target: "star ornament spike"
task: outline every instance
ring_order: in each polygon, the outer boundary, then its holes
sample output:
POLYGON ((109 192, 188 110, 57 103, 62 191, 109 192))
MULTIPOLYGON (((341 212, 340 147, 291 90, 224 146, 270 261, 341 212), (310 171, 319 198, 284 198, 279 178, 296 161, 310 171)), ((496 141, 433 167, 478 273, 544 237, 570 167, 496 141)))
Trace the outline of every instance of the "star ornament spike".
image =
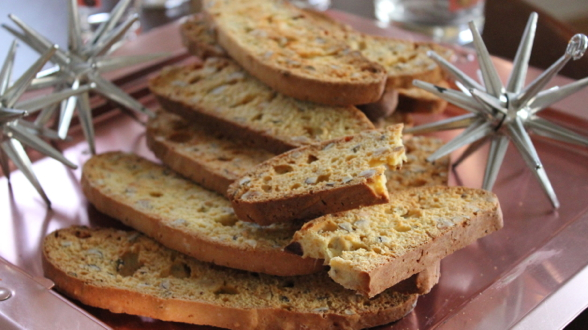
MULTIPOLYGON (((58 136, 62 139, 66 138, 75 109, 77 110, 81 125, 92 154, 95 153, 94 131, 89 96, 90 90, 99 94, 123 107, 151 117, 155 115, 148 109, 117 86, 101 76, 102 73, 157 59, 169 55, 160 53, 135 56, 123 56, 111 58, 109 54, 119 45, 127 33, 138 20, 137 15, 132 15, 122 22, 123 15, 132 0, 120 0, 111 12, 108 20, 102 23, 98 28, 87 40, 83 40, 79 20, 77 0, 68 0, 69 21, 68 26, 68 50, 58 49, 49 61, 57 66, 39 73, 30 85, 30 89, 53 87, 56 92, 61 92, 65 90, 78 90, 90 85, 90 88, 64 99, 59 106, 50 106, 42 109, 35 122, 36 126, 43 127, 54 117, 54 113, 58 112, 57 125, 58 136)), ((52 46, 51 42, 41 34, 14 15, 9 15, 10 19, 19 27, 20 31, 9 26, 2 24, 5 29, 38 52, 43 53, 52 46)))
POLYGON ((588 38, 582 34, 575 35, 569 42, 565 54, 526 87, 524 84, 535 33, 538 15, 534 12, 529 18, 513 63, 513 68, 506 85, 502 84, 485 45, 476 26, 470 23, 482 79, 482 84, 470 78, 450 63, 433 52, 428 54, 455 80, 460 90, 447 89, 415 79, 414 85, 432 93, 466 110, 468 114, 428 124, 406 129, 405 133, 419 134, 452 129, 465 129, 460 134, 432 154, 427 160, 433 161, 462 147, 469 145, 454 165, 457 165, 485 144, 490 143, 489 153, 483 180, 483 189, 492 190, 505 155, 509 142, 513 143, 528 167, 537 179, 554 208, 559 208, 560 204, 530 137, 529 132, 565 142, 584 146, 588 146, 588 138, 537 116, 537 113, 554 103, 588 86, 588 77, 565 86, 543 90, 549 82, 564 66, 570 60, 576 60, 582 57, 588 47, 588 38))
POLYGON ((49 207, 51 203, 41 186, 33 171, 31 162, 24 148, 26 146, 57 160, 69 167, 75 169, 76 165, 70 162, 48 143, 38 136, 41 131, 45 136, 50 134, 50 130, 38 131, 22 118, 28 114, 32 105, 43 107, 62 100, 88 88, 86 87, 76 91, 70 90, 65 90, 60 93, 53 94, 48 98, 43 96, 20 102, 18 101, 38 72, 58 50, 57 46, 51 46, 36 62, 11 84, 11 78, 17 46, 16 40, 10 48, 8 54, 0 71, 0 165, 6 177, 10 180, 9 159, 23 173, 49 207))

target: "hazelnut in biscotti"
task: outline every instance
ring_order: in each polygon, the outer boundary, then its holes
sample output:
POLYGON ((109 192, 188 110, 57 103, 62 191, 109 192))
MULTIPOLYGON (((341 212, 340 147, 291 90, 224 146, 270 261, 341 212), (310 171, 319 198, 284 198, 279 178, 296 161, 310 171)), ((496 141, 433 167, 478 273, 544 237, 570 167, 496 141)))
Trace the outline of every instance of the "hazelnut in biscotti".
POLYGON ((489 191, 462 187, 441 187, 437 186, 408 189, 390 195, 390 203, 371 206, 325 216, 308 222, 294 235, 293 248, 302 252, 304 257, 324 259, 326 265, 330 266, 329 274, 332 279, 346 288, 355 290, 364 295, 372 297, 417 272, 421 271, 434 262, 501 228, 503 224, 501 209, 497 197, 489 191))
POLYGON ((270 159, 251 169, 243 177, 231 184, 227 193, 238 217, 243 220, 255 222, 262 225, 297 220, 307 220, 331 213, 356 208, 362 206, 388 202, 385 173, 387 168, 398 169, 406 158, 401 136, 402 125, 393 125, 381 130, 370 130, 358 134, 295 149, 270 159))

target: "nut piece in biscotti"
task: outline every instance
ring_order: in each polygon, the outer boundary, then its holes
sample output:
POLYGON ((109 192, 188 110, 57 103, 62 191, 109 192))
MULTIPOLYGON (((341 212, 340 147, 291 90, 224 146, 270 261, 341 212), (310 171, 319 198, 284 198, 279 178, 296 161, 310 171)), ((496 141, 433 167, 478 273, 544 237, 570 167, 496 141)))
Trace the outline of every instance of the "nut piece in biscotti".
POLYGON ((220 1, 204 0, 203 9, 209 22, 216 30, 217 41, 235 61, 251 74, 272 88, 286 95, 302 100, 332 105, 351 105, 371 103, 377 101, 383 92, 386 79, 386 72, 382 66, 365 58, 360 52, 354 51, 342 40, 332 36, 331 31, 318 24, 313 16, 286 1, 276 0, 244 0, 220 1))
POLYGON ((384 172, 389 168, 398 168, 406 158, 401 136, 402 125, 390 126, 383 130, 366 131, 359 134, 299 148, 277 156, 253 168, 229 187, 227 194, 231 201, 236 214, 242 220, 255 222, 262 225, 297 220, 307 220, 331 213, 355 208, 362 206, 388 202, 388 194, 384 172))
POLYGON ((161 161, 175 171, 204 187, 226 196, 228 186, 234 181, 245 174, 245 172, 254 166, 274 156, 275 155, 262 149, 245 146, 234 140, 225 138, 221 132, 208 132, 196 122, 190 122, 184 118, 163 110, 158 110, 155 118, 150 118, 147 124, 147 145, 161 161))
POLYGON ((53 281, 59 291, 87 305, 109 310, 113 312, 144 316, 162 320, 212 326, 229 329, 259 330, 282 329, 358 329, 369 328, 399 320, 413 309, 417 300, 417 294, 402 294, 388 290, 373 299, 363 298, 333 282, 325 272, 304 276, 280 277, 229 269, 202 262, 167 248, 140 233, 109 229, 92 229, 81 227, 71 227, 53 232, 44 238, 42 250, 44 275, 53 281))
POLYGON ((325 259, 325 264, 330 266, 329 274, 332 279, 346 288, 355 290, 364 295, 372 297, 444 257, 484 236, 501 228, 503 224, 501 209, 497 197, 492 193, 484 190, 461 187, 423 187, 400 191, 390 196, 391 202, 329 215, 308 222, 295 235, 293 241, 306 257, 325 259))
POLYGON ((248 222, 239 221, 235 215, 230 203, 225 197, 205 189, 177 175, 167 168, 153 163, 139 156, 118 152, 111 152, 91 157, 83 166, 81 181, 83 191, 88 200, 100 211, 152 237, 168 247, 187 254, 201 260, 229 267, 277 275, 293 275, 313 273, 322 270, 321 263, 311 259, 306 260, 298 256, 282 251, 300 226, 292 223, 285 223, 264 227, 248 222))
POLYGON ((398 190, 416 187, 431 186, 446 186, 448 182, 450 162, 449 155, 440 158, 433 162, 427 161, 427 158, 445 143, 438 138, 422 136, 415 136, 404 141, 404 145, 406 152, 407 161, 403 165, 401 169, 395 171, 387 170, 385 174, 387 179, 386 184, 388 191, 392 192, 398 190))
POLYGON ((262 148, 275 153, 280 153, 301 146, 355 134, 374 127, 367 117, 355 107, 327 106, 297 100, 277 93, 242 70, 237 64, 226 58, 209 58, 203 64, 169 67, 163 69, 160 74, 149 81, 149 87, 164 109, 200 123, 210 131, 219 131, 231 138, 251 146, 262 148))

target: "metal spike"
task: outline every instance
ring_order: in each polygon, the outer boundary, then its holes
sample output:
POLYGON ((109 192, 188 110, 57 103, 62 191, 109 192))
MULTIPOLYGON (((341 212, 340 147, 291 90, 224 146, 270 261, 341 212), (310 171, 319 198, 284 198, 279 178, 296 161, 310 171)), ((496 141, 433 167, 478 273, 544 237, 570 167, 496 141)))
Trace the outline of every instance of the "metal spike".
POLYGON ((92 120, 92 110, 90 106, 88 94, 84 93, 78 97, 79 117, 80 121, 86 140, 89 145, 90 151, 92 155, 96 154, 95 143, 95 137, 93 125, 92 120))
POLYGON ((8 157, 0 145, 0 168, 1 168, 3 172, 5 177, 6 177, 8 182, 10 182, 10 170, 8 162, 8 157))
POLYGON ((530 138, 519 120, 514 120, 506 124, 507 130, 511 139, 527 163, 530 168, 541 168, 542 166, 541 162, 537 153, 532 143, 530 138))
POLYGON ((466 159, 480 149, 487 142, 488 142, 489 137, 485 137, 475 142, 474 142, 468 146, 464 152, 453 162, 453 166, 454 168, 458 166, 466 159))
POLYGON ((486 89, 476 81, 468 76, 462 71, 449 62, 444 58, 433 51, 428 51, 427 55, 432 59, 446 72, 456 80, 462 83, 468 90, 473 88, 482 90, 486 89))
POLYGON ((7 107, 12 107, 17 101, 20 96, 24 93, 27 88, 29 84, 34 78, 36 74, 45 64, 57 50, 57 46, 55 45, 45 53, 28 69, 24 72, 21 76, 4 94, 3 98, 7 107))
MULTIPOLYGON (((61 139, 65 139, 71 123, 79 94, 77 94, 67 98, 67 100, 62 101, 61 106, 59 119, 57 132, 61 139)), ((72 86, 73 91, 74 90, 78 89, 79 84, 79 80, 76 80, 72 86)), ((88 92, 83 92, 82 95, 86 93, 88 92)))
POLYGON ((18 102, 15 106, 15 108, 30 111, 28 112, 33 113, 41 109, 50 105, 61 101, 71 96, 86 92, 91 89, 91 85, 85 85, 75 89, 67 89, 47 95, 44 95, 33 99, 29 99, 24 101, 18 102))
POLYGON ((94 35, 89 41, 87 45, 91 47, 96 44, 100 42, 100 40, 104 38, 105 35, 108 35, 111 30, 116 26, 120 19, 123 15, 128 6, 131 2, 131 0, 122 0, 118 2, 110 13, 110 17, 98 27, 94 35))
POLYGON ((4 128, 9 130, 18 141, 40 152, 45 155, 57 160, 67 166, 73 169, 77 168, 77 166, 68 160, 60 153, 56 150, 50 145, 35 135, 23 128, 19 127, 18 122, 16 122, 17 124, 12 125, 8 125, 4 128))
POLYGON ((57 132, 53 130, 46 127, 38 126, 35 123, 24 120, 19 120, 18 125, 32 134, 35 134, 41 137, 52 139, 56 140, 60 138, 57 133, 57 132))
POLYGON ((95 74, 91 74, 91 80, 96 83, 96 91, 102 94, 106 97, 128 108, 147 115, 150 117, 154 118, 155 114, 150 110, 143 106, 141 103, 127 95, 126 93, 116 86, 108 81, 95 74))
POLYGON ((484 111, 488 118, 492 118, 500 120, 503 118, 497 118, 493 112, 493 110, 499 111, 502 115, 506 115, 508 111, 504 106, 505 106, 504 102, 484 92, 476 90, 471 90, 470 93, 475 100, 482 105, 482 108, 486 111, 484 111))
POLYGON ((493 128, 491 124, 480 118, 476 123, 472 124, 456 137, 441 147, 427 158, 428 161, 434 161, 468 144, 472 143, 493 133, 494 132, 493 128))
POLYGON ((496 180, 497 176, 505 155, 508 148, 509 140, 508 136, 503 135, 499 135, 493 137, 491 142, 489 151, 488 158, 484 175, 482 188, 488 190, 492 190, 496 180))
POLYGON ((43 126, 47 124, 56 110, 59 105, 55 104, 42 109, 35 119, 34 124, 37 126, 43 126))
POLYGON ((507 92, 518 93, 522 90, 526 78, 529 60, 535 36, 538 14, 533 12, 529 17, 526 27, 513 62, 513 66, 506 88, 507 92))
POLYGON ((31 82, 28 89, 29 91, 43 89, 53 87, 63 82, 63 78, 58 76, 45 76, 47 77, 38 78, 34 78, 31 82))
POLYGON ((473 36, 474 46, 475 46, 478 60, 482 74, 484 85, 488 94, 492 95, 498 98, 503 92, 503 86, 498 74, 493 64, 489 53, 477 28, 473 22, 469 22, 469 26, 473 36))
POLYGON ((11 27, 4 24, 2 24, 2 26, 5 30, 11 34, 19 40, 20 40, 26 44, 34 50, 39 53, 43 53, 47 48, 41 43, 35 40, 31 37, 25 34, 19 32, 11 27))
POLYGON ((0 106, 0 123, 5 122, 12 121, 27 115, 28 114, 26 111, 22 110, 17 110, 9 108, 5 108, 0 106))
POLYGON ((16 52, 17 46, 18 48, 18 44, 15 39, 12 43, 7 55, 4 63, 0 71, 0 95, 3 95, 8 88, 11 78, 16 52))
POLYGON ((95 66, 99 73, 109 72, 115 70, 137 64, 152 61, 157 59, 166 57, 170 55, 170 53, 156 53, 154 54, 138 55, 126 56, 122 56, 111 58, 100 58, 95 60, 95 66))
POLYGON ((88 57, 93 57, 102 55, 110 50, 111 46, 123 38, 127 32, 138 19, 138 14, 133 14, 125 23, 118 27, 113 31, 106 37, 101 40, 93 47, 88 51, 88 57))
POLYGON ((413 85, 420 88, 425 90, 466 110, 473 113, 478 113, 485 112, 479 104, 466 95, 458 91, 442 87, 440 87, 430 83, 418 80, 414 80, 413 85))
POLYGON ((25 176, 33 186, 49 207, 50 207, 51 203, 41 186, 39 182, 32 169, 32 165, 24 149, 21 144, 17 141, 13 139, 6 140, 0 145, 6 154, 13 162, 16 166, 25 176))
POLYGON ((521 107, 523 106, 540 92, 549 82, 565 65, 571 58, 577 59, 581 57, 588 46, 584 40, 587 36, 579 37, 576 35, 571 39, 565 54, 546 70, 530 84, 515 98, 514 103, 515 107, 521 107), (579 41, 574 42, 574 39, 582 39, 579 41))
POLYGON ((539 135, 551 138, 557 140, 569 143, 580 145, 588 146, 588 138, 574 132, 565 128, 555 124, 534 115, 531 120, 526 121, 525 125, 532 129, 533 132, 539 135))
POLYGON ((69 11, 68 20, 68 40, 69 50, 72 52, 78 52, 81 48, 83 46, 83 42, 81 38, 81 34, 80 19, 77 2, 76 0, 68 0, 68 13, 69 11))
MULTIPOLYGON (((9 14, 9 18, 22 29, 25 33, 25 35, 30 37, 30 39, 34 40, 33 43, 37 47, 42 46, 42 48, 40 49, 33 47, 37 52, 42 53, 54 46, 53 43, 37 32, 17 17, 15 15, 9 14)), ((61 65, 66 65, 69 61, 67 56, 64 51, 60 49, 54 53, 54 58, 51 60, 55 60, 61 65)), ((27 40, 21 39, 25 42, 27 40)))
POLYGON ((473 114, 465 114, 436 122, 420 125, 415 127, 405 128, 403 132, 405 134, 423 134, 447 130, 464 128, 470 125, 477 120, 477 115, 473 114))
POLYGON ((549 90, 540 92, 535 99, 530 102, 529 106, 531 109, 529 114, 535 114, 540 111, 555 103, 580 90, 588 86, 588 77, 585 78, 561 87, 549 89, 549 90))

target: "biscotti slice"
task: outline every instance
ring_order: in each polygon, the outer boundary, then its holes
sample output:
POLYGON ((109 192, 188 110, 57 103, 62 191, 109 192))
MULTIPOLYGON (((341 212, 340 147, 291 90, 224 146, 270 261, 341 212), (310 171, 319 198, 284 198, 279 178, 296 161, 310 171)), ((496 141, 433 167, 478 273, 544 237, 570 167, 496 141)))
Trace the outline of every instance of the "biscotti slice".
POLYGON ((83 165, 81 181, 83 191, 88 200, 100 211, 152 237, 168 247, 182 252, 201 260, 229 267, 277 275, 294 275, 311 273, 322 270, 322 265, 317 261, 303 258, 283 251, 295 232, 300 226, 292 223, 280 224, 264 227, 237 219, 229 201, 220 195, 205 189, 177 175, 167 168, 153 163, 138 156, 119 152, 111 152, 94 156, 83 165))
POLYGON ((389 168, 395 169, 400 167, 406 158, 402 141, 402 125, 394 125, 382 130, 365 131, 356 135, 337 139, 295 149, 270 159, 246 172, 244 176, 230 185, 227 193, 237 216, 241 220, 255 222, 261 225, 298 220, 308 220, 327 214, 369 205, 384 203, 388 202, 388 194, 384 172, 389 168))
POLYGON ((385 172, 386 178, 386 184, 388 191, 392 192, 404 189, 428 186, 446 186, 448 182, 450 163, 449 155, 440 158, 433 162, 427 161, 427 158, 444 144, 442 140, 433 137, 419 136, 415 136, 404 141, 404 145, 407 159, 400 170, 388 170, 385 172))
POLYGON ((175 171, 204 187, 226 196, 228 186, 234 181, 244 175, 246 171, 258 164, 274 156, 274 154, 259 148, 249 147, 230 139, 225 138, 221 132, 212 133, 207 131, 197 123, 190 123, 184 118, 163 110, 158 110, 155 116, 147 121, 147 145, 161 161, 175 171))
POLYGON ((216 30, 217 42, 226 50, 228 54, 246 70, 272 88, 286 95, 302 100, 332 105, 352 105, 370 103, 378 100, 384 89, 386 74, 382 66, 367 59, 358 52, 352 51, 346 43, 338 38, 332 37, 330 31, 317 24, 313 16, 286 1, 276 0, 250 1, 246 0, 220 1, 204 0, 203 9, 210 23, 216 30))
POLYGON ((52 232, 43 241, 43 268, 46 276, 54 281, 58 290, 84 304, 110 310, 115 313, 124 313, 149 317, 166 321, 183 322, 232 329, 355 329, 368 328, 389 323, 400 319, 411 311, 416 303, 417 296, 388 291, 372 299, 363 298, 331 281, 325 273, 305 276, 279 277, 229 269, 198 261, 163 246, 151 239, 138 233, 111 229, 92 229, 81 227, 72 227, 52 232))
POLYGON ((358 133, 367 129, 374 129, 373 125, 361 111, 354 107, 345 107, 325 106, 293 99, 275 92, 243 71, 238 65, 226 58, 209 58, 202 64, 164 68, 160 74, 150 80, 149 87, 164 109, 198 122, 211 131, 220 131, 230 137, 248 145, 259 147, 275 153, 280 153, 300 146, 358 133))
POLYGON ((293 241, 306 257, 324 259, 326 264, 330 266, 329 274, 332 279, 346 288, 353 289, 366 296, 372 297, 414 273, 422 271, 425 267, 503 226, 502 215, 497 197, 492 193, 484 190, 461 187, 423 187, 400 191, 392 195, 390 203, 367 207, 325 216, 308 222, 295 235, 293 241))

